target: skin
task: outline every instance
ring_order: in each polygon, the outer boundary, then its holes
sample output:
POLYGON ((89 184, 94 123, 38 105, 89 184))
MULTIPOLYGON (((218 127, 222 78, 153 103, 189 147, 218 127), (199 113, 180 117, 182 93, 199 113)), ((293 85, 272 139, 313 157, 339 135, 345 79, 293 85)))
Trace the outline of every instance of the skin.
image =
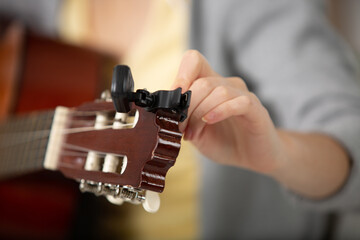
POLYGON ((184 139, 192 142, 201 153, 216 162, 227 165, 247 169, 270 176, 291 190, 305 197, 316 199, 322 199, 335 193, 344 183, 349 173, 349 157, 343 147, 332 138, 326 135, 315 133, 301 133, 282 130, 275 127, 267 111, 255 94, 249 91, 243 80, 237 77, 223 77, 216 73, 201 54, 194 50, 188 50, 183 57, 173 88, 181 87, 183 92, 192 90, 192 98, 188 113, 188 117, 180 126, 180 130, 185 133, 184 139))
POLYGON ((88 20, 89 27, 90 29, 84 39, 85 44, 116 56, 120 57, 126 55, 134 46, 144 30, 145 25, 154 3, 153 1, 134 0, 128 1, 109 0, 105 1, 100 1, 92 0, 87 2, 89 7, 88 20))

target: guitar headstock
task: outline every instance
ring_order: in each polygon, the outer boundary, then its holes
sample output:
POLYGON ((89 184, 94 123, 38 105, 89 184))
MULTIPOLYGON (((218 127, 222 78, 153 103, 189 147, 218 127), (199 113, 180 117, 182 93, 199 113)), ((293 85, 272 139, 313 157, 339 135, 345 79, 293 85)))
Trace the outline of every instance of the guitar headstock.
POLYGON ((130 112, 122 113, 116 111, 109 92, 105 92, 100 100, 84 104, 78 107, 70 109, 62 107, 57 107, 54 119, 44 165, 46 169, 60 170, 65 176, 75 179, 80 182, 80 190, 94 193, 98 195, 105 195, 112 203, 119 204, 125 201, 137 204, 142 203, 145 209, 150 212, 154 212, 160 207, 160 200, 157 194, 163 191, 165 184, 165 177, 169 168, 173 166, 179 153, 182 134, 179 131, 178 126, 181 115, 172 109, 159 108, 154 111, 148 111, 144 108, 128 102, 130 108, 130 112))

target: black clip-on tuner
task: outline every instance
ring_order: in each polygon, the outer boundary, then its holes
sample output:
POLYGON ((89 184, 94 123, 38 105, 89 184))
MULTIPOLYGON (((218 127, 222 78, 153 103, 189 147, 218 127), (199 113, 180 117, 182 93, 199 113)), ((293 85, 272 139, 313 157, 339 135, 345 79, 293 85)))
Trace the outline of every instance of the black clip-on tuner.
POLYGON ((115 108, 117 112, 128 113, 131 109, 131 102, 132 102, 150 112, 155 112, 159 109, 170 111, 179 115, 179 121, 184 121, 187 117, 187 113, 191 97, 191 90, 181 94, 182 89, 180 88, 170 91, 162 90, 151 93, 144 89, 139 89, 135 92, 133 92, 134 88, 134 83, 130 68, 125 65, 118 65, 114 67, 112 80, 111 95, 115 108))

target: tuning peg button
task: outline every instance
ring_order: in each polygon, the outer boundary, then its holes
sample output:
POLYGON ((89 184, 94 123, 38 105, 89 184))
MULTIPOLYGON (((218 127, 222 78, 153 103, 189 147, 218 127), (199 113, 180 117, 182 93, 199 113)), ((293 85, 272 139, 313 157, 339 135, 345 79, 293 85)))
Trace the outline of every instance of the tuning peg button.
POLYGON ((107 195, 106 197, 108 201, 116 205, 122 205, 124 201, 122 198, 118 197, 117 198, 111 195, 107 195))
POLYGON ((145 200, 142 205, 143 205, 143 207, 147 212, 154 213, 158 211, 160 207, 160 198, 158 193, 156 192, 151 191, 147 190, 145 194, 145 200))

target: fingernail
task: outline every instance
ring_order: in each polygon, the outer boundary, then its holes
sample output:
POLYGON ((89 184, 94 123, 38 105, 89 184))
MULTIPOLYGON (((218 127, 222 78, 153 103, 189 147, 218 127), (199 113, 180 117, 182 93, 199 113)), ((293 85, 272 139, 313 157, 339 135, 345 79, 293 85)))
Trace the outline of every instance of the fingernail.
POLYGON ((213 112, 211 112, 207 114, 203 117, 202 116, 202 121, 206 122, 204 123, 209 123, 213 122, 214 118, 215 120, 216 114, 213 112))

